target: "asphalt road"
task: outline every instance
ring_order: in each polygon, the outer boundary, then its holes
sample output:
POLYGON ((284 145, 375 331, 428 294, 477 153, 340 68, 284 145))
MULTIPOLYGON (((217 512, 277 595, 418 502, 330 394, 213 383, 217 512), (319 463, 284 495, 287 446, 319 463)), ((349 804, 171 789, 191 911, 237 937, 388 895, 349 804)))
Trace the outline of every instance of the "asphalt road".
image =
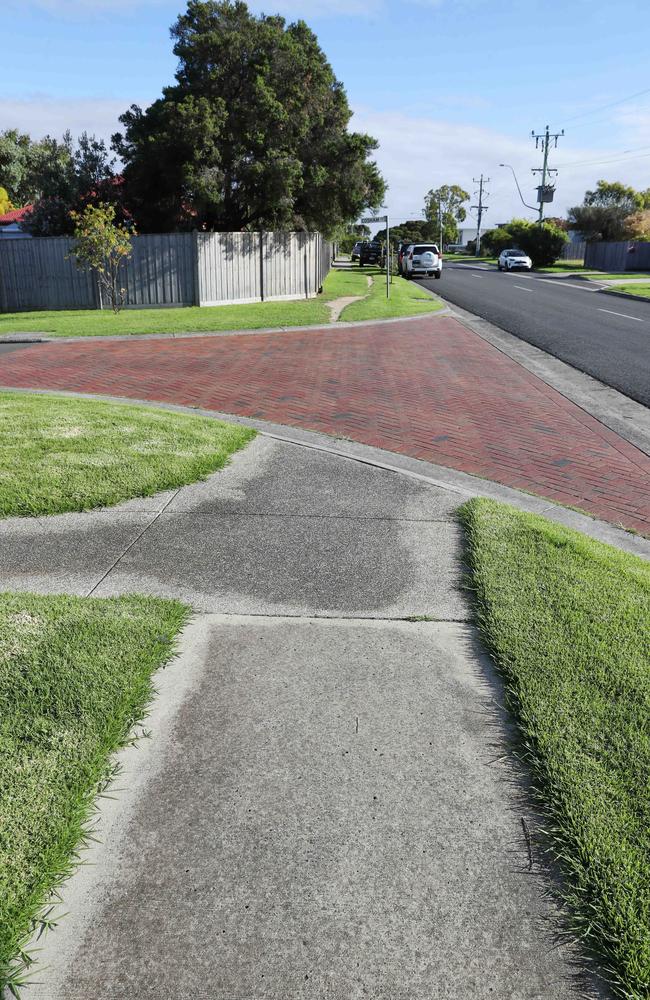
POLYGON ((576 279, 558 279, 518 272, 504 273, 488 267, 449 263, 444 265, 442 280, 426 279, 420 282, 448 301, 481 317, 596 378, 646 406, 650 406, 650 303, 602 294, 590 283, 576 279))

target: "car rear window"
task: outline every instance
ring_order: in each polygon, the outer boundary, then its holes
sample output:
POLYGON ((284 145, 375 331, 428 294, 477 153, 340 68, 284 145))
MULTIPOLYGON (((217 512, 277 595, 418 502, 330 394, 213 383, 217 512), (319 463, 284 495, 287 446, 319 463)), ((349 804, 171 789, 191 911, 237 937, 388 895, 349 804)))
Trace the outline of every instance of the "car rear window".
POLYGON ((416 254, 419 254, 430 251, 436 254, 438 253, 438 249, 436 245, 431 244, 427 245, 416 245, 413 252, 416 254))

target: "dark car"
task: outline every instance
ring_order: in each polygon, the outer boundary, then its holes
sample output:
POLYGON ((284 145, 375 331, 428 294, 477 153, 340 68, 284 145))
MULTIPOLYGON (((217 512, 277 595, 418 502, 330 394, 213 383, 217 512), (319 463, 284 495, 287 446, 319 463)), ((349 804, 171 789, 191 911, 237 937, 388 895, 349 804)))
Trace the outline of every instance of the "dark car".
POLYGON ((411 244, 411 241, 400 241, 397 246, 396 257, 398 274, 402 275, 405 271, 405 267, 403 263, 403 259, 408 248, 411 244))
POLYGON ((357 241, 354 245, 351 254, 351 258, 352 262, 359 260, 361 248, 363 244, 363 241, 357 241))
POLYGON ((381 262, 383 255, 383 248, 381 243, 377 242, 364 242, 360 248, 359 263, 362 266, 368 264, 378 264, 381 262))

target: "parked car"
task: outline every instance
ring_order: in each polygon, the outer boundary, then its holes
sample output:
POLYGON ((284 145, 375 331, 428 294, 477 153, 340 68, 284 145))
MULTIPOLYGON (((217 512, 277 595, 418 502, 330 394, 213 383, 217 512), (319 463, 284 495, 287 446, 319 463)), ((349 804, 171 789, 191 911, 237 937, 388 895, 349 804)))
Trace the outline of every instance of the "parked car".
POLYGON ((352 262, 359 260, 360 256, 360 252, 363 245, 363 241, 357 241, 352 248, 351 257, 352 262))
POLYGON ((398 274, 402 275, 405 273, 404 258, 409 246, 412 245, 407 241, 401 241, 398 243, 395 257, 397 265, 398 274))
POLYGON ((442 256, 436 244, 430 243, 428 244, 411 244, 405 253, 403 265, 403 273, 406 278, 411 278, 419 274, 426 275, 440 279, 442 272, 442 256))
POLYGON ((368 264, 380 264, 383 254, 382 244, 378 242, 363 242, 360 249, 359 264, 362 266, 368 264))
POLYGON ((532 266, 531 258, 522 251, 518 249, 504 249, 501 253, 498 259, 497 266, 499 271, 505 270, 510 271, 516 269, 527 270, 531 270, 532 266))
POLYGON ((444 247, 445 253, 462 253, 467 250, 465 244, 449 244, 444 247))

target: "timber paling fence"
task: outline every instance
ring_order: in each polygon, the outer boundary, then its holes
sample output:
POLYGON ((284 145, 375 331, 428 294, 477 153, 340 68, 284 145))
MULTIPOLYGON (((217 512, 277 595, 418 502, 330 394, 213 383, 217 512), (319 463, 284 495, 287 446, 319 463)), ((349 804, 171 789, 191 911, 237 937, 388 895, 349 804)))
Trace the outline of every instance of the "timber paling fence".
POLYGON ((584 241, 575 241, 564 244, 558 260, 584 261, 586 244, 584 241))
POLYGON ((650 270, 650 243, 646 242, 624 241, 622 242, 588 242, 585 257, 585 267, 614 272, 630 272, 636 270, 650 270))
MULTIPOLYGON (((331 266, 332 246, 318 233, 261 232, 249 233, 204 233, 195 232, 134 236, 132 242, 132 256, 123 267, 121 284, 126 290, 125 307, 205 306, 313 297, 317 294, 331 266)), ((91 271, 79 270, 73 258, 74 239, 43 237, 0 241, 0 312, 103 308, 97 279, 91 271)))

